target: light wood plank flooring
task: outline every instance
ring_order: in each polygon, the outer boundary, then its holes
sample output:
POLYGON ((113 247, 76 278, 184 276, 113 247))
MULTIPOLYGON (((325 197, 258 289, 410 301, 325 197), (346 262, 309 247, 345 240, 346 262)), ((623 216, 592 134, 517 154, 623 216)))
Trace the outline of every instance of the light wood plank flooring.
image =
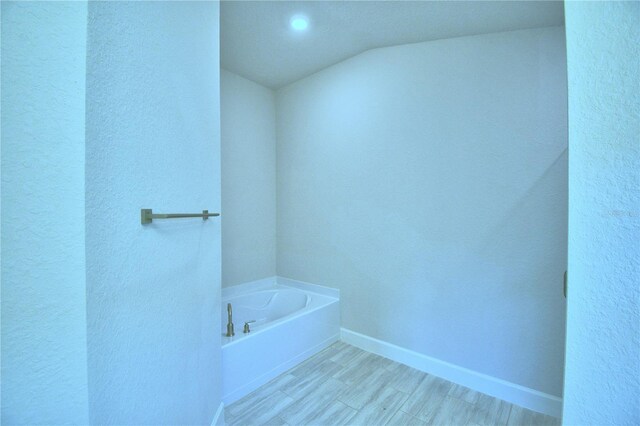
POLYGON ((230 426, 261 425, 356 425, 445 425, 449 426, 520 425, 560 425, 559 419, 537 413, 419 371, 341 342, 337 342, 296 367, 286 372, 225 409, 226 424, 230 426))

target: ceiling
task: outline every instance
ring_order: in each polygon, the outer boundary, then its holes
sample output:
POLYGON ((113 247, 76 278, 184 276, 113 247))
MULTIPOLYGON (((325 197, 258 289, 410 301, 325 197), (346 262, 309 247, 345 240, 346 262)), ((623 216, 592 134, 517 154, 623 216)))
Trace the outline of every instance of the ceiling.
POLYGON ((221 1, 221 66, 226 69, 267 87, 277 89, 343 60, 373 48, 447 38, 539 27, 564 25, 563 1, 450 1, 446 2, 426 1, 221 1), (309 28, 303 32, 295 32, 289 25, 290 18, 298 13, 309 17, 309 28))

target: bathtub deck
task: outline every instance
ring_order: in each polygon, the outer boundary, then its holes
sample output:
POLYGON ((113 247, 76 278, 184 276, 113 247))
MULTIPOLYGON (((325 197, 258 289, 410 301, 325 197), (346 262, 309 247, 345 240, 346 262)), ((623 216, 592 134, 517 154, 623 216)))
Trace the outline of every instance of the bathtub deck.
POLYGON ((225 409, 226 424, 230 426, 261 425, 427 425, 560 425, 559 419, 534 412, 474 391, 367 352, 341 342, 337 342, 300 365, 286 372, 225 409))

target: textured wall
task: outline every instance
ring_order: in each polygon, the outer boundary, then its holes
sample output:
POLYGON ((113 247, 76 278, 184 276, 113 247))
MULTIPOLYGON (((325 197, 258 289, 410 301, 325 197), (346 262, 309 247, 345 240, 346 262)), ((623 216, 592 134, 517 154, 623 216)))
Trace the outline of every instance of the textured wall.
POLYGON ((85 68, 87 6, 84 2, 7 2, 2 1, 2 120, 2 424, 39 424, 88 423, 86 347, 85 248, 84 228, 85 68))
POLYGON ((88 343, 90 421, 97 424, 210 424, 221 400, 220 365, 220 221, 193 219, 159 220, 145 227, 140 224, 140 208, 152 208, 157 212, 198 212, 205 208, 216 212, 220 207, 218 2, 92 2, 89 6, 87 74, 86 219, 88 343))
POLYGON ((569 97, 569 300, 567 316, 567 363, 565 379, 564 423, 568 425, 640 425, 640 107, 640 2, 566 2, 569 97))
POLYGON ((221 112, 222 206, 225 214, 222 221, 222 285, 227 286, 274 276, 276 271, 276 145, 275 122, 275 97, 273 91, 222 69, 221 76, 221 112))
POLYGON ((554 395, 562 393, 565 307, 561 280, 566 266, 566 119, 566 69, 563 28, 558 27, 435 41, 373 50, 331 67, 277 91, 278 179, 278 275, 340 288, 343 327, 458 365, 554 395))

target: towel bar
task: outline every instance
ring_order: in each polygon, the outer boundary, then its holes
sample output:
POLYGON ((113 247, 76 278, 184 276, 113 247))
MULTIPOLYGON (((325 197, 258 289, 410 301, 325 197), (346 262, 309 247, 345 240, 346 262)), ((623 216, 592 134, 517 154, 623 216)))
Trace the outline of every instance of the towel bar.
POLYGON ((209 213, 208 210, 203 210, 202 213, 197 213, 193 214, 187 213, 160 214, 154 214, 151 209, 141 209, 141 225, 152 223, 153 219, 165 219, 182 218, 186 218, 201 217, 204 221, 211 217, 221 216, 219 213, 209 213))

